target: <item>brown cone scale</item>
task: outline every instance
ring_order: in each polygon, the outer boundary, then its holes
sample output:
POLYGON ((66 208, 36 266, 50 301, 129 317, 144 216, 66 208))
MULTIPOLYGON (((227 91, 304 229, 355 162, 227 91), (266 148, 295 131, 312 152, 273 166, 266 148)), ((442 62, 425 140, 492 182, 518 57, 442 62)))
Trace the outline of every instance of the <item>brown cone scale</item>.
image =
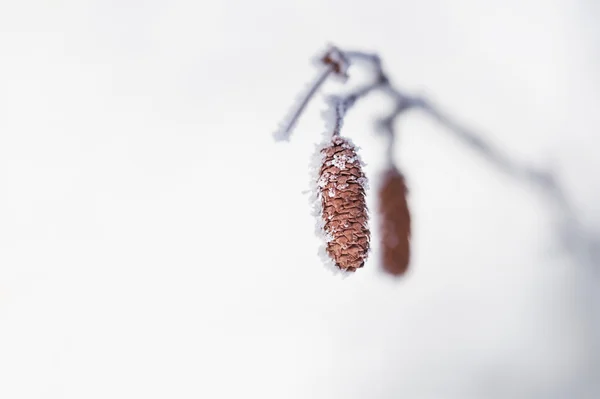
POLYGON ((392 275, 397 276, 403 275, 407 271, 410 259, 411 216, 408 208, 407 197, 407 189, 403 175, 393 166, 385 172, 382 177, 379 193, 379 205, 381 248, 382 254, 382 263, 384 271, 392 275))
POLYGON ((320 170, 318 183, 320 191, 324 229, 328 239, 326 250, 337 266, 342 270, 353 272, 364 266, 368 253, 370 236, 364 186, 366 179, 354 146, 346 139, 336 136, 329 145, 321 150, 324 160, 320 170))

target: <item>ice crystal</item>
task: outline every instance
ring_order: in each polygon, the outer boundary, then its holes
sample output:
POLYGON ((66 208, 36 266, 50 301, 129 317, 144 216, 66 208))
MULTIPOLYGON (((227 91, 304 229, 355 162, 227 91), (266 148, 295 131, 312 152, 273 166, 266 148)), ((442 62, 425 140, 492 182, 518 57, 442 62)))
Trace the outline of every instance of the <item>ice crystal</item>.
POLYGON ((366 177, 359 177, 357 180, 357 181, 366 191, 369 187, 368 181, 366 177))
POLYGON ((334 159, 331 161, 332 165, 337 167, 338 169, 342 170, 346 169, 346 163, 348 158, 344 155, 336 155, 338 154, 334 155, 334 159))

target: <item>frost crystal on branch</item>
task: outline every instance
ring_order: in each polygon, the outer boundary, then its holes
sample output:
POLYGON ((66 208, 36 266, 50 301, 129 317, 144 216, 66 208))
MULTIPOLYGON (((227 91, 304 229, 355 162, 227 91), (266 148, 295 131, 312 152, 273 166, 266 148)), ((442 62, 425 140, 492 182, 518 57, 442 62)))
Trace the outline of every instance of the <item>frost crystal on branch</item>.
MULTIPOLYGON (((355 62, 370 64, 374 76, 371 82, 343 96, 330 96, 325 99, 329 107, 324 113, 327 139, 319 146, 311 169, 313 190, 313 212, 317 217, 316 230, 326 244, 320 252, 326 264, 333 266, 334 270, 354 271, 364 265, 369 249, 370 232, 367 227, 367 209, 364 195, 369 185, 361 169, 363 164, 356 154, 357 149, 349 140, 340 136, 345 115, 359 100, 378 90, 394 102, 394 109, 377 123, 378 130, 389 137, 386 154, 388 169, 383 178, 379 193, 380 230, 383 268, 387 273, 398 276, 405 273, 410 259, 411 220, 406 197, 407 191, 404 178, 395 166, 393 152, 396 135, 395 123, 399 116, 412 109, 418 109, 441 124, 463 144, 483 156, 489 163, 518 180, 535 185, 555 203, 567 222, 565 230, 574 231, 589 236, 578 226, 582 225, 566 195, 563 188, 549 172, 517 162, 505 154, 479 134, 464 127, 426 99, 409 95, 392 83, 378 55, 355 51, 342 51, 333 45, 313 60, 321 71, 303 94, 275 135, 276 140, 288 140, 292 130, 310 100, 329 77, 339 77, 345 82, 349 66, 355 62)), ((596 242, 593 237, 587 237, 589 243, 596 242)))
POLYGON ((317 58, 314 62, 319 70, 317 77, 310 83, 307 86, 304 92, 297 96, 296 102, 288 114, 280 124, 278 129, 272 134, 276 141, 288 141, 293 130, 300 116, 310 101, 329 76, 333 75, 347 80, 347 70, 349 66, 349 62, 343 53, 335 47, 331 46, 325 53, 317 58))
POLYGON ((276 141, 289 141, 290 136, 301 114, 312 97, 314 96, 331 72, 331 69, 321 67, 321 70, 317 77, 308 85, 304 92, 297 96, 296 102, 284 119, 280 124, 278 129, 272 134, 276 141))

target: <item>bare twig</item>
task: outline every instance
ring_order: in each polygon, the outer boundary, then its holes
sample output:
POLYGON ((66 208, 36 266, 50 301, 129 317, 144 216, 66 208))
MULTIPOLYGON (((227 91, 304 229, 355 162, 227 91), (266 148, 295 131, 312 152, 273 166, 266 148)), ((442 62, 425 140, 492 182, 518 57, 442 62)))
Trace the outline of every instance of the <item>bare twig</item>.
POLYGON ((344 104, 339 97, 332 96, 328 99, 334 114, 334 124, 332 136, 339 136, 341 131, 342 126, 344 117, 347 109, 344 104))
POLYGON ((488 141, 482 138, 480 134, 462 125, 441 111, 428 101, 423 101, 419 107, 443 126, 466 146, 473 150, 498 169, 519 181, 537 188, 543 196, 555 210, 558 218, 558 228, 561 241, 566 250, 574 256, 579 264, 596 268, 600 267, 600 238, 597 233, 586 227, 578 213, 568 197, 567 192, 555 174, 551 171, 538 168, 515 160, 494 146, 488 141))
POLYGON ((344 54, 335 47, 332 46, 325 52, 323 56, 319 58, 319 63, 326 67, 309 86, 308 91, 301 97, 299 102, 279 128, 274 134, 274 138, 278 141, 287 141, 289 138, 299 118, 310 101, 327 79, 332 74, 347 78, 348 62, 344 54))
MULTIPOLYGON (((359 51, 343 51, 332 46, 321 60, 323 64, 329 66, 329 72, 346 76, 346 68, 353 63, 367 62, 374 69, 374 77, 372 82, 344 96, 332 97, 330 104, 334 109, 336 119, 334 135, 339 135, 339 130, 347 111, 359 100, 378 90, 386 94, 394 103, 394 108, 390 113, 378 121, 378 128, 389 136, 387 159, 393 164, 393 147, 396 137, 395 123, 398 117, 413 108, 420 109, 443 126, 464 144, 476 152, 499 170, 522 182, 535 186, 554 204, 561 218, 561 231, 563 235, 563 242, 571 251, 584 252, 589 265, 600 266, 600 240, 595 233, 587 230, 567 197, 566 192, 554 174, 549 171, 533 167, 516 161, 501 151, 478 133, 465 127, 443 112, 426 99, 409 95, 394 85, 386 72, 378 55, 359 51)), ((285 130, 288 134, 312 96, 331 73, 328 73, 319 80, 316 88, 310 92, 293 115, 291 122, 285 130)))
POLYGON ((274 136, 277 141, 288 141, 292 131, 302 113, 314 95, 326 80, 328 76, 332 73, 332 69, 328 68, 323 71, 314 81, 310 86, 308 91, 301 99, 296 108, 292 110, 290 115, 275 133, 274 136))

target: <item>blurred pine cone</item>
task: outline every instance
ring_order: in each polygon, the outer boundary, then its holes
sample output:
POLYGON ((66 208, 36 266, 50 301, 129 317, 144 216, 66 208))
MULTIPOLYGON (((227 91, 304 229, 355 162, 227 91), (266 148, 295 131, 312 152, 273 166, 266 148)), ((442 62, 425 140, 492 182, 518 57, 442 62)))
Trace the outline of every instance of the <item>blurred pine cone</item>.
POLYGON ((382 262, 384 271, 392 275, 397 276, 403 275, 407 270, 410 258, 411 219, 407 201, 407 189, 403 175, 394 167, 390 167, 382 176, 379 194, 379 207, 382 262))
POLYGON ((368 214, 365 197, 366 178, 361 168, 361 162, 352 143, 344 138, 337 136, 332 139, 330 144, 320 151, 325 156, 320 169, 318 184, 320 191, 322 214, 327 243, 326 250, 339 269, 353 272, 362 267, 366 260, 369 248, 370 233, 367 225, 368 221, 368 214))

